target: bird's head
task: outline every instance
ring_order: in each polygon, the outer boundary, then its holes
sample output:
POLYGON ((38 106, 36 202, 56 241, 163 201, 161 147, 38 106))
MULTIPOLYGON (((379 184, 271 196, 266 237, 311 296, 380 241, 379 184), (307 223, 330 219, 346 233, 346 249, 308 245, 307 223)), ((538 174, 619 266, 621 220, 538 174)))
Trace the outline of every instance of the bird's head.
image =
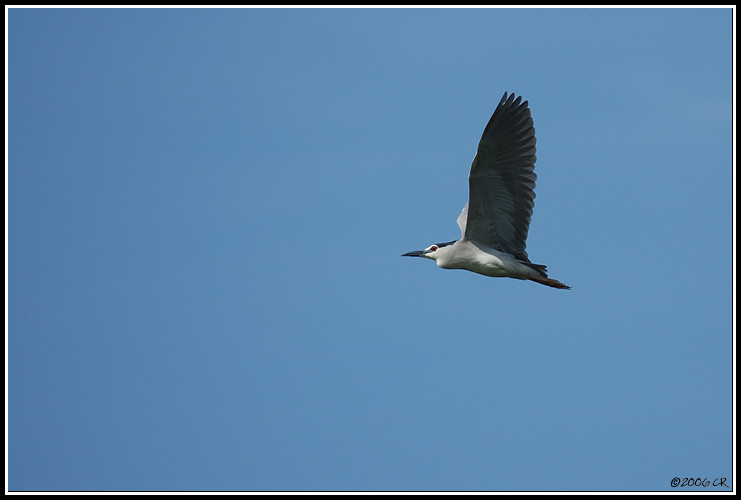
POLYGON ((449 250, 451 245, 458 240, 455 240, 450 242, 434 244, 430 246, 423 250, 417 251, 412 251, 401 255, 406 256, 421 257, 428 258, 436 261, 442 256, 449 250))

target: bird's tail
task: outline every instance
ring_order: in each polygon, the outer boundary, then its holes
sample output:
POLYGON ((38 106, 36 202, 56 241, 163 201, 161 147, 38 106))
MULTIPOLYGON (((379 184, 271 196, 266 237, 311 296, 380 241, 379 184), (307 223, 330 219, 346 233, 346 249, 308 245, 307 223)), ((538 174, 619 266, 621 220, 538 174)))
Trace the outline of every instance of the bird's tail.
POLYGON ((526 279, 528 279, 541 284, 555 288, 562 289, 571 289, 571 287, 560 282, 554 279, 548 278, 547 273, 547 269, 545 265, 535 264, 525 260, 519 260, 519 262, 525 265, 538 272, 542 276, 536 277, 530 277, 526 279))
POLYGON ((551 287, 561 289, 571 289, 571 287, 560 282, 560 281, 546 277, 530 277, 529 280, 551 287))

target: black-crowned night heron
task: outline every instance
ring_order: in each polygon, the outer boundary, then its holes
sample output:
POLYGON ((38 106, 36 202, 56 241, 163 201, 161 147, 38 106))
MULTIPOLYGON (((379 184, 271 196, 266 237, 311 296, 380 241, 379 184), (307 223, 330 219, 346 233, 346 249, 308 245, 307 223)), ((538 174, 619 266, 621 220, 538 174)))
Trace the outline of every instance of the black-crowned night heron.
POLYGON ((469 200, 457 221, 463 236, 452 242, 433 244, 424 250, 410 252, 402 255, 430 258, 440 267, 447 269, 463 269, 491 277, 508 277, 532 281, 558 289, 571 289, 566 285, 547 276, 546 266, 530 262, 525 247, 534 204, 536 175, 534 171, 536 144, 535 132, 527 100, 521 103, 521 98, 505 93, 484 130, 469 176, 469 200))

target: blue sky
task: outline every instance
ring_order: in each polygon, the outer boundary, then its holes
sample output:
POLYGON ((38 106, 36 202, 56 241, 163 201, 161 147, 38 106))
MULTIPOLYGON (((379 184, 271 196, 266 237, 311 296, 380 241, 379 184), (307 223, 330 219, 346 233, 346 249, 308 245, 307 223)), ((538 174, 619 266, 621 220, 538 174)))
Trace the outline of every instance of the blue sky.
POLYGON ((8 14, 8 489, 17 490, 731 490, 723 486, 671 488, 672 478, 723 478, 732 489, 732 257, 732 9, 445 9, 107 10, 11 9, 8 14), (459 237, 456 218, 468 198, 467 174, 482 131, 505 90, 530 102, 538 143, 536 203, 527 249, 532 261, 548 265, 550 276, 574 287, 564 292, 528 282, 439 269, 431 262, 399 255, 459 237))

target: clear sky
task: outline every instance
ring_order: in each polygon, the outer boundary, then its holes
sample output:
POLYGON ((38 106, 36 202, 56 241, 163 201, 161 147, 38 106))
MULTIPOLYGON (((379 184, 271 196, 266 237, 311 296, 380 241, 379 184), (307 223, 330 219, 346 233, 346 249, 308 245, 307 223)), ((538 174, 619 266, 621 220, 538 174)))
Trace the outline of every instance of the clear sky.
POLYGON ((732 9, 453 9, 99 10, 13 9, 8 12, 8 487, 12 490, 615 490, 730 491, 732 476, 732 195, 732 9), (530 258, 573 289, 567 292, 528 282, 439 269, 430 261, 400 255, 461 236, 455 221, 468 198, 467 175, 483 128, 505 90, 529 100, 537 136, 537 199, 527 247, 530 258), (671 487, 674 477, 709 479, 709 487, 671 487))

